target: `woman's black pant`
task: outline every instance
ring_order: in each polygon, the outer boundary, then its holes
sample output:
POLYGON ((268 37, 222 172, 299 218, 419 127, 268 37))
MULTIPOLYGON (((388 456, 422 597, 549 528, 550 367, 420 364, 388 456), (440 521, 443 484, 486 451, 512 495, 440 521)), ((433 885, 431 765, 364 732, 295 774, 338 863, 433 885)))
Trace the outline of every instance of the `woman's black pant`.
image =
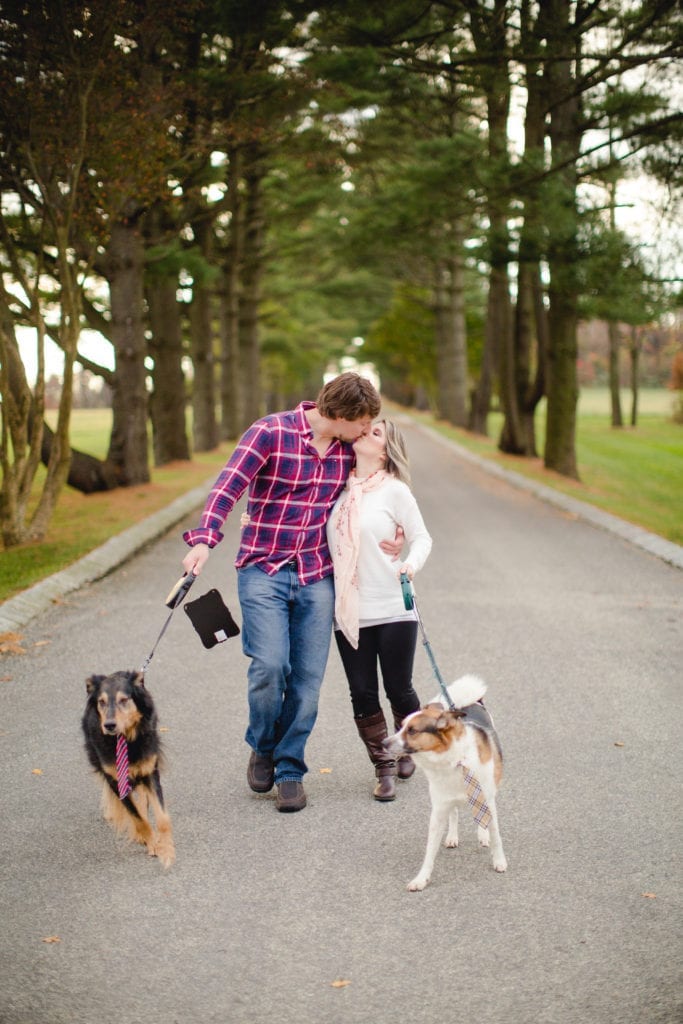
POLYGON ((335 638, 349 685, 354 717, 367 717, 375 714, 380 710, 378 666, 381 672, 384 690, 395 714, 401 718, 419 709, 420 703, 412 684, 412 676, 418 626, 416 621, 405 620, 360 628, 358 649, 354 649, 340 630, 335 630, 335 638))

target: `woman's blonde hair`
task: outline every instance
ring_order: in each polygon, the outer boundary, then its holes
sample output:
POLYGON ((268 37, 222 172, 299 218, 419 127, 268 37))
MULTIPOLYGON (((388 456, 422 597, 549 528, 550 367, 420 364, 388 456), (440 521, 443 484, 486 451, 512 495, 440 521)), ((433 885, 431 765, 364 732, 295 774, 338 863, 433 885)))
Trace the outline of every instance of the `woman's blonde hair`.
POLYGON ((410 487, 411 481, 407 451, 404 437, 400 430, 392 420, 383 419, 386 433, 386 462, 385 467, 386 471, 410 487))

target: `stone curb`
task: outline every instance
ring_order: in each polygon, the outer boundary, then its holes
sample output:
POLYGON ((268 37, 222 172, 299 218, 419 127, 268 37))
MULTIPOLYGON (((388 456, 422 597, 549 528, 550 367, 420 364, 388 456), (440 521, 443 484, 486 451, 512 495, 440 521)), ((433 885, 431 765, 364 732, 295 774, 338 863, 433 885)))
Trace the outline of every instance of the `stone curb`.
MULTIPOLYGON (((194 489, 151 516, 113 538, 72 565, 0 604, 0 634, 18 630, 65 595, 106 575, 130 558, 143 547, 164 533, 196 508, 202 507, 215 478, 194 489)), ((478 456, 456 442, 407 416, 413 426, 456 453, 459 457, 498 478, 615 535, 678 568, 683 570, 683 547, 577 499, 570 497, 478 456)))
POLYGON ((0 604, 0 634, 17 630, 65 595, 108 574, 131 557, 144 546, 157 538, 181 520, 193 510, 203 505, 209 490, 215 481, 213 477, 208 481, 175 500, 163 509, 112 538, 65 569, 58 572, 0 604))

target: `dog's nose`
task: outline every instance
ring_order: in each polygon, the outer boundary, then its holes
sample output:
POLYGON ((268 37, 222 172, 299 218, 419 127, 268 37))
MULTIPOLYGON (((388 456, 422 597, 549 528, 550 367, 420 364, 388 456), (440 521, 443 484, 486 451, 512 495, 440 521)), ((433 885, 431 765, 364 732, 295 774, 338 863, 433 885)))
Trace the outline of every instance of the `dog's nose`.
POLYGON ((108 734, 112 734, 116 732, 116 721, 105 721, 103 724, 103 731, 108 734))

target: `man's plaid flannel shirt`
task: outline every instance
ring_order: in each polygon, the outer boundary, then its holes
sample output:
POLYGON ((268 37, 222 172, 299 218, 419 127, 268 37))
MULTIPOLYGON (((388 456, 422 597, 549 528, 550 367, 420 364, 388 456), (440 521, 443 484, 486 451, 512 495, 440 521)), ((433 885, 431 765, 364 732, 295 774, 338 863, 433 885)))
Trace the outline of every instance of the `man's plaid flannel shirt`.
POLYGON ((213 548, 222 539, 221 526, 247 488, 250 523, 243 531, 235 564, 237 568, 256 562, 271 576, 291 560, 297 561, 299 579, 302 584, 313 583, 333 573, 326 537, 326 520, 337 496, 347 479, 354 457, 351 445, 334 440, 322 457, 312 444, 313 435, 304 412, 314 407, 314 402, 302 402, 296 409, 267 416, 257 421, 244 433, 209 494, 198 528, 183 533, 184 540, 191 546, 202 542, 213 548))

